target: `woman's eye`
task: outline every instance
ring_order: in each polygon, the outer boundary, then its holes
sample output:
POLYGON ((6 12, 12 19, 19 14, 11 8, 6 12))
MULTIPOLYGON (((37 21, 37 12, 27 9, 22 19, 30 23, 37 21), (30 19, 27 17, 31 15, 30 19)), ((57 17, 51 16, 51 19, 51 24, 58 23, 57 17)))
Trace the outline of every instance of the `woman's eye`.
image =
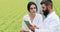
POLYGON ((36 7, 32 8, 29 9, 36 9, 36 7))
POLYGON ((32 9, 34 8, 29 8, 32 9))

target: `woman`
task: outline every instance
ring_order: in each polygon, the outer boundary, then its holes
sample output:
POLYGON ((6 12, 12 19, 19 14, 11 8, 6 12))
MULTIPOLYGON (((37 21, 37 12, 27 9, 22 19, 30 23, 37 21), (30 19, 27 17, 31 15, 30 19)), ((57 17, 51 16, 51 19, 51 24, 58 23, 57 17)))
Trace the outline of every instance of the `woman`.
POLYGON ((36 13, 37 11, 37 5, 33 2, 29 2, 27 8, 29 13, 28 14, 24 16, 22 26, 23 31, 22 29, 21 32, 27 31, 32 32, 33 32, 37 31, 42 23, 42 16, 40 14, 36 13), (25 21, 27 21, 31 24, 27 25, 25 21))

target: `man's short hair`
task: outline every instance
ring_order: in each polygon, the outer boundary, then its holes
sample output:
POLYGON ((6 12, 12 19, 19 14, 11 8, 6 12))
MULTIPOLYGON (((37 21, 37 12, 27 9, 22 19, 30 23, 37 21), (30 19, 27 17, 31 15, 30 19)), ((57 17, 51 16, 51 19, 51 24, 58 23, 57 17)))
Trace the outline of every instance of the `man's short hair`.
POLYGON ((53 8, 53 4, 51 0, 49 1, 45 0, 47 1, 43 1, 40 3, 41 5, 44 4, 47 6, 50 5, 51 7, 52 8, 53 8))
POLYGON ((47 1, 52 2, 52 0, 41 0, 43 1, 47 1))
POLYGON ((28 11, 30 12, 30 7, 31 5, 35 5, 36 7, 36 12, 37 10, 37 5, 33 2, 29 2, 27 6, 28 11))

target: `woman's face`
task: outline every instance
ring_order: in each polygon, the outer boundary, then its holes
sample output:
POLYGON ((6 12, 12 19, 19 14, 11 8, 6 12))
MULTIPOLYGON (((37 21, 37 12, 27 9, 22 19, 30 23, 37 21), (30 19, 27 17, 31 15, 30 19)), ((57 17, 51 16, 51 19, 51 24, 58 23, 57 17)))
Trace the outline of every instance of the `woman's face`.
POLYGON ((35 14, 36 12, 36 6, 32 4, 30 7, 30 12, 31 14, 35 14))

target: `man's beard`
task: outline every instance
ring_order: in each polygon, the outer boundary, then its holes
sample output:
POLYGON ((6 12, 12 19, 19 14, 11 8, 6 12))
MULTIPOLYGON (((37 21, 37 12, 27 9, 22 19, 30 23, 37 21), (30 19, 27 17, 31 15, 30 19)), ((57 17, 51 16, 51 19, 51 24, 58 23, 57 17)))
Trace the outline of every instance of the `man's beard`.
POLYGON ((49 14, 48 10, 44 10, 46 11, 43 11, 44 16, 47 17, 48 13, 49 14))

